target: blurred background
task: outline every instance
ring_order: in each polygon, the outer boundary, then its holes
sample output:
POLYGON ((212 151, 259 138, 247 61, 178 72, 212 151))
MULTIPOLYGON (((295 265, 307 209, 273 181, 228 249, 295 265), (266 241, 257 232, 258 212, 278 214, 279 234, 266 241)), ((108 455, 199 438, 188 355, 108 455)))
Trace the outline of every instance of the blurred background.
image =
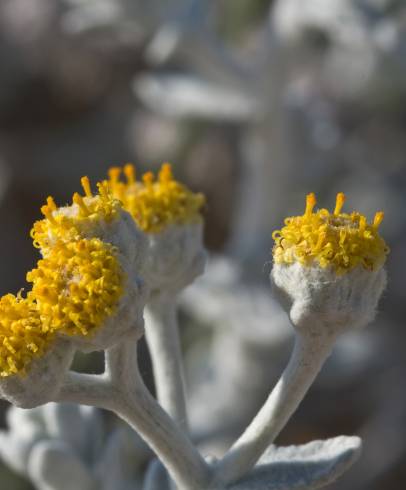
MULTIPOLYGON (((389 282, 376 321, 363 332, 344 338, 309 394, 278 440, 278 444, 296 444, 340 434, 359 434, 365 439, 362 459, 331 489, 374 490, 406 488, 406 360, 405 351, 406 195, 406 3, 402 0, 161 0, 4 0, 0 1, 0 245, 0 293, 16 292, 25 285, 25 275, 39 258, 28 234, 34 220, 40 218, 39 208, 50 193, 60 205, 69 201, 83 174, 95 182, 105 177, 108 167, 134 161, 139 172, 158 168, 164 160, 172 162, 176 177, 207 195, 206 242, 212 256, 206 275, 187 291, 181 301, 181 318, 194 435, 204 451, 221 453, 258 410, 287 361, 293 335, 286 317, 272 299, 268 285, 273 229, 280 227, 284 216, 302 213, 306 193, 315 192, 321 207, 333 207, 337 191, 347 193, 347 209, 358 209, 371 219, 377 209, 386 211, 381 231, 391 249, 388 261, 389 282)), ((0 467, 0 488, 15 490, 33 488, 4 465, 0 467)), ((78 367, 99 370, 100 358, 78 359, 78 367)), ((142 371, 151 384, 148 356, 144 351, 142 371)), ((4 430, 7 403, 1 402, 1 426, 4 430)))

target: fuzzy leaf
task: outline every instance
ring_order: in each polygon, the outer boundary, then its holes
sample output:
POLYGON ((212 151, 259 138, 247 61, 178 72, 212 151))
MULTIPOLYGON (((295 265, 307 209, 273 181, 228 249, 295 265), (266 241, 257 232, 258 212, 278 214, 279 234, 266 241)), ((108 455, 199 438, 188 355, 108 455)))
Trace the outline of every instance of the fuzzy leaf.
POLYGON ((71 448, 61 441, 52 440, 37 442, 31 453, 28 465, 28 474, 37 487, 43 490, 96 490, 97 486, 96 481, 88 470, 73 452, 71 448))
POLYGON ((15 471, 23 475, 26 474, 27 463, 31 449, 36 442, 42 438, 46 437, 46 430, 41 415, 41 407, 26 410, 11 406, 8 411, 6 416, 9 427, 9 431, 0 431, 0 459, 2 460, 15 471))
POLYGON ((227 490, 312 490, 320 488, 334 481, 350 467, 359 456, 362 443, 358 437, 339 436, 334 438, 322 441, 314 441, 304 445, 283 447, 271 446, 251 473, 234 484, 227 486, 227 490))
POLYGON ((170 486, 168 476, 166 471, 162 464, 159 460, 155 459, 149 465, 146 472, 143 485, 143 490, 169 490, 170 486))

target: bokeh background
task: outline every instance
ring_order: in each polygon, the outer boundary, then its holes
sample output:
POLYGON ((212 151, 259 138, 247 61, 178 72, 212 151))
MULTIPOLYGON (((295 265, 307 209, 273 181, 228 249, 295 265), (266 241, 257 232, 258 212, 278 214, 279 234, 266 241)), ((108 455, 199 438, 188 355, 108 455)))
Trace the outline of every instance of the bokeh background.
MULTIPOLYGON (((287 360, 292 337, 286 318, 271 299, 267 283, 270 265, 271 233, 286 215, 302 213, 306 192, 315 191, 321 206, 332 208, 337 191, 346 192, 348 209, 358 209, 372 219, 376 210, 385 210, 382 232, 392 251, 388 260, 389 281, 376 321, 363 332, 344 339, 306 399, 279 438, 279 444, 301 443, 317 438, 356 433, 365 438, 362 458, 332 489, 373 490, 406 488, 406 359, 405 352, 406 198, 406 3, 401 0, 157 0, 1 0, 0 9, 0 293, 16 292, 25 285, 25 273, 39 260, 28 233, 34 220, 40 217, 39 208, 50 193, 60 205, 69 201, 83 174, 95 182, 105 177, 108 167, 134 161, 140 173, 170 160, 176 176, 207 195, 206 243, 213 256, 205 277, 184 296, 181 307, 182 331, 188 371, 191 413, 196 440, 211 450, 221 452, 255 414, 287 360)), ((15 490, 31 488, 30 483, 4 465, 0 467, 0 488, 15 490)), ((98 370, 100 358, 78 359, 79 366, 98 370)), ((145 351, 142 369, 150 383, 148 356, 145 351)), ((1 402, 1 426, 5 428, 6 403, 1 402)))

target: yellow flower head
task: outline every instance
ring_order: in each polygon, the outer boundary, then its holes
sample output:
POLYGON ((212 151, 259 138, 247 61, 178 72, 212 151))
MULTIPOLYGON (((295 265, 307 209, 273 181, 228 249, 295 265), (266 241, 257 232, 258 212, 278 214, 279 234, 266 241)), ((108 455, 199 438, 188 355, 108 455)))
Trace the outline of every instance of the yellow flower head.
POLYGON ((53 335, 43 331, 37 306, 30 297, 24 298, 19 295, 15 296, 11 294, 7 294, 0 299, 0 377, 6 377, 17 374, 24 375, 31 361, 44 355, 53 339, 53 335))
POLYGON ((110 244, 104 242, 96 238, 67 242, 57 242, 46 257, 38 262, 37 268, 27 273, 27 281, 32 282, 32 296, 37 303, 43 328, 51 332, 57 331, 69 335, 89 335, 95 332, 116 309, 123 292, 124 274, 117 258, 115 248, 110 244))
POLYGON ((285 220, 285 226, 280 230, 276 230, 272 236, 275 241, 273 252, 275 264, 290 264, 298 262, 305 266, 310 266, 316 263, 322 268, 331 267, 338 274, 342 274, 359 266, 372 271, 383 264, 389 251, 384 241, 378 233, 379 226, 383 219, 383 212, 376 212, 372 225, 368 223, 365 216, 357 212, 349 214, 341 213, 346 196, 342 193, 337 194, 336 205, 333 214, 324 208, 313 213, 316 202, 315 194, 307 194, 305 211, 302 216, 290 217, 285 220))
POLYGON ((200 212, 205 202, 204 194, 191 192, 187 187, 174 179, 170 164, 165 163, 160 169, 157 180, 152 172, 144 174, 141 181, 137 181, 134 167, 130 164, 125 165, 123 171, 127 182, 120 181, 121 168, 114 167, 109 170, 109 179, 108 184, 114 197, 118 198, 123 203, 123 207, 130 213, 139 227, 144 231, 150 233, 157 233, 161 231, 167 226, 173 224, 186 224, 199 222, 201 218, 200 212))
POLYGON ((106 183, 102 183, 98 184, 98 192, 95 196, 92 193, 88 177, 82 177, 81 182, 85 193, 84 197, 77 193, 73 194, 72 205, 58 208, 55 203, 53 197, 48 197, 46 205, 42 206, 41 211, 46 218, 35 222, 31 232, 31 236, 34 241, 34 246, 43 250, 48 250, 58 240, 68 241, 81 239, 90 232, 98 227, 103 226, 103 223, 110 223, 118 216, 121 209, 121 203, 112 196, 106 183))

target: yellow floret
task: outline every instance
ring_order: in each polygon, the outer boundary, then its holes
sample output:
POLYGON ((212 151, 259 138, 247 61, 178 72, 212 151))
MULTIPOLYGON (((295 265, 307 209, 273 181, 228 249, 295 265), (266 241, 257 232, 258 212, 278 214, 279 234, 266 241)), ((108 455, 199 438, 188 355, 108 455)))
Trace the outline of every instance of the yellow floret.
POLYGON ((139 227, 144 231, 150 233, 157 233, 161 231, 167 226, 173 224, 181 224, 195 223, 201 220, 200 212, 205 202, 204 194, 191 192, 187 187, 174 179, 170 164, 165 163, 161 169, 156 180, 152 171, 144 174, 141 181, 137 181, 134 167, 130 163, 124 166, 123 172, 126 177, 127 182, 120 181, 121 168, 116 167, 110 168, 108 184, 113 195, 123 203, 123 207, 131 214, 139 227))
POLYGON ((118 216, 122 204, 117 199, 113 197, 106 183, 98 184, 98 192, 95 196, 92 193, 88 177, 82 177, 81 182, 86 196, 84 197, 77 193, 73 194, 72 205, 58 208, 55 203, 52 197, 48 197, 46 205, 42 206, 41 211, 46 218, 35 222, 31 232, 31 236, 34 241, 34 246, 43 250, 47 250, 58 240, 68 241, 82 238, 83 234, 104 222, 108 223, 118 216))
POLYGON ((25 375, 30 364, 33 360, 41 357, 45 354, 53 339, 53 335, 43 331, 37 306, 30 297, 22 298, 20 294, 16 296, 8 294, 0 299, 0 376, 5 377, 16 374, 25 375))
POLYGON ((80 240, 66 243, 58 242, 53 246, 46 258, 39 261, 37 267, 27 274, 27 280, 33 283, 31 294, 37 303, 43 327, 51 332, 57 331, 69 335, 91 335, 98 329, 109 316, 115 312, 124 289, 124 275, 116 254, 116 250, 113 246, 98 239, 94 238, 80 240))
POLYGON ((302 216, 290 217, 285 220, 285 226, 280 230, 276 230, 272 236, 275 241, 273 253, 275 263, 282 264, 290 264, 298 262, 305 266, 309 266, 315 263, 323 268, 332 267, 337 274, 342 274, 351 270, 359 265, 368 270, 373 270, 383 264, 389 251, 385 242, 379 235, 378 228, 383 219, 383 212, 377 212, 372 224, 368 223, 366 217, 356 211, 350 214, 340 213, 346 197, 343 193, 337 194, 336 205, 333 214, 324 208, 313 213, 316 202, 315 194, 307 194, 305 211, 302 216))

